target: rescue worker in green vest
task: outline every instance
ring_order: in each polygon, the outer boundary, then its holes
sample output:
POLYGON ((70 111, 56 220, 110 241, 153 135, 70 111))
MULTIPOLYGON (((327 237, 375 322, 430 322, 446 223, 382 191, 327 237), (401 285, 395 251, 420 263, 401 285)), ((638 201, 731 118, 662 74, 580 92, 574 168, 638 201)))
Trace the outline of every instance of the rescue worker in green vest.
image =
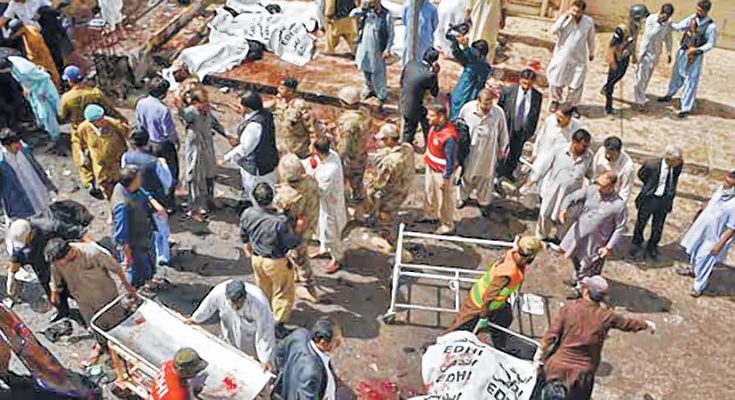
MULTIPOLYGON (((474 331, 476 327, 481 331, 489 328, 489 322, 506 328, 511 325, 513 318, 512 308, 508 302, 511 295, 519 291, 524 281, 527 268, 533 261, 538 253, 543 250, 543 245, 537 238, 530 236, 524 236, 517 240, 514 247, 506 252, 504 259, 492 263, 489 269, 473 285, 466 299, 449 331, 463 330, 468 331, 474 331)), ((495 348, 502 350, 506 348, 507 335, 494 328, 491 333, 495 348)))

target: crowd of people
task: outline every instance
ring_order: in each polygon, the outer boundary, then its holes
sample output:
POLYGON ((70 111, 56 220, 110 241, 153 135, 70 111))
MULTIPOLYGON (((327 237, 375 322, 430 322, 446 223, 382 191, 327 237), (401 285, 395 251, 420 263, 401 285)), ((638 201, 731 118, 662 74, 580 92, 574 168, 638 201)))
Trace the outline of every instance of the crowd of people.
MULTIPOLYGON (((523 69, 518 83, 496 92, 487 86, 506 12, 502 1, 474 1, 447 21, 428 0, 419 11, 417 57, 405 53, 401 83, 401 127, 387 122, 373 133, 373 111, 390 98, 386 80, 386 63, 394 36, 390 13, 376 0, 356 6, 352 1, 328 0, 323 5, 327 52, 332 54, 342 37, 347 41, 365 80, 365 89, 346 87, 336 93, 343 111, 333 122, 318 121, 298 92, 299 81, 289 76, 281 81, 275 101, 267 102, 254 90, 241 95, 237 107, 243 119, 236 127, 223 126, 213 112, 205 87, 193 78, 180 82, 174 91, 167 80, 155 78, 148 82, 148 94, 136 102, 134 121, 127 121, 113 103, 77 66, 67 65, 63 8, 55 9, 45 0, 12 0, 0 22, 6 35, 3 40, 24 55, 0 59, 0 145, 0 198, 7 223, 6 242, 10 256, 7 297, 18 299, 16 272, 30 264, 59 320, 70 315, 68 298, 76 299, 84 323, 119 294, 113 274, 131 296, 158 291, 160 270, 171 265, 169 216, 181 208, 176 190, 185 187, 187 216, 204 224, 217 206, 214 193, 217 166, 235 165, 241 174, 240 236, 254 273, 254 285, 233 278, 214 287, 186 323, 199 324, 218 314, 222 339, 259 360, 265 370, 277 373, 273 396, 284 399, 335 399, 337 382, 329 354, 341 344, 341 328, 327 317, 316 322, 310 330, 286 328, 297 297, 316 304, 323 295, 315 280, 312 258, 330 258, 323 272, 332 275, 344 267, 345 245, 342 233, 349 219, 358 219, 393 241, 398 212, 416 184, 416 152, 423 142, 424 214, 415 222, 434 225, 436 235, 456 232, 455 211, 475 204, 485 218, 493 212, 493 199, 515 184, 522 193, 537 192, 541 200, 534 235, 524 236, 476 282, 450 330, 488 329, 490 322, 507 328, 513 322, 508 299, 521 288, 528 267, 544 248, 554 249, 570 261, 569 300, 544 339, 544 373, 550 392, 562 390, 569 399, 589 399, 606 331, 613 328, 629 331, 655 330, 653 323, 624 318, 601 306, 608 284, 602 276, 604 263, 621 247, 636 176, 644 186, 635 198, 637 216, 629 256, 656 260, 666 218, 672 210, 684 161, 682 149, 670 145, 662 157, 645 161, 637 172, 619 137, 595 138, 603 143, 596 154, 589 150, 594 138, 578 114, 588 66, 594 60, 595 26, 583 0, 574 0, 550 29, 557 41, 548 70, 551 115, 541 121, 543 94, 535 86, 537 71, 523 69), (29 106, 34 124, 58 142, 61 121, 70 123, 72 158, 83 186, 93 198, 107 202, 113 247, 103 249, 88 232, 91 218, 83 205, 55 201, 55 187, 20 135, 27 130, 29 106), (464 68, 447 102, 439 96, 440 55, 451 56, 464 68), (223 135, 232 149, 217 156, 213 135, 223 135), (371 137, 382 145, 368 158, 371 137), (308 253, 311 238, 319 241, 318 252, 308 253), (533 138, 533 151, 524 158, 524 146, 533 138), (646 242, 643 232, 651 219, 651 234, 646 242), (423 140, 415 143, 417 129, 422 129, 423 140)), ((613 90, 628 68, 632 55, 637 63, 635 102, 645 111, 647 85, 665 45, 675 71, 666 95, 657 100, 667 102, 684 87, 679 118, 692 112, 704 56, 715 44, 716 26, 709 16, 711 1, 698 0, 695 14, 673 24, 674 7, 665 3, 657 14, 633 16, 628 26, 616 28, 608 51, 609 78, 602 89, 607 113, 613 113, 613 90), (672 54, 673 31, 684 32, 679 51, 672 54), (643 37, 637 50, 638 27, 643 26, 643 37)), ((691 295, 698 298, 704 292, 716 263, 724 260, 735 233, 735 170, 728 173, 681 242, 692 264, 676 272, 695 277, 691 295)), ((188 399, 196 376, 208 363, 188 347, 164 365, 151 390, 154 399, 188 399)), ((502 332, 493 331, 494 346, 513 352, 502 332)), ((95 364, 104 350, 101 338, 84 365, 95 364)))

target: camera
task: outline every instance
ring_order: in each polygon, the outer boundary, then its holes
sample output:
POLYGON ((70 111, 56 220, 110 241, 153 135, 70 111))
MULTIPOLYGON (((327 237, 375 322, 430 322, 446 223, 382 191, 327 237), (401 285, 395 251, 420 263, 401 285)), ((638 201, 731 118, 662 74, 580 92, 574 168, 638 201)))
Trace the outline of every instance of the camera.
POLYGON ((450 24, 448 29, 446 35, 447 40, 455 40, 458 36, 463 35, 467 35, 470 30, 470 24, 467 22, 463 22, 456 24, 450 24))

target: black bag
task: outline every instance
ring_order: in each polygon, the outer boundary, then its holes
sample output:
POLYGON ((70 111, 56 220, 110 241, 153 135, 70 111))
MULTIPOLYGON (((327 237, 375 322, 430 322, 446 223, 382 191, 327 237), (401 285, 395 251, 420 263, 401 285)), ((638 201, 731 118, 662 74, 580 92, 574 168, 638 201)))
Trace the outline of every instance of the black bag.
POLYGON ((251 40, 247 40, 249 48, 248 52, 244 61, 245 62, 249 62, 258 60, 262 59, 264 55, 265 49, 264 45, 259 42, 251 40))
POLYGON ((89 225, 94 218, 86 207, 76 201, 70 200, 60 200, 62 201, 57 201, 49 205, 52 217, 62 222, 72 225, 77 225, 85 227, 89 225))
POLYGON ((470 129, 464 119, 459 118, 454 121, 454 125, 456 130, 458 134, 458 138, 456 160, 460 166, 464 167, 466 161, 469 155, 471 146, 471 142, 470 129))

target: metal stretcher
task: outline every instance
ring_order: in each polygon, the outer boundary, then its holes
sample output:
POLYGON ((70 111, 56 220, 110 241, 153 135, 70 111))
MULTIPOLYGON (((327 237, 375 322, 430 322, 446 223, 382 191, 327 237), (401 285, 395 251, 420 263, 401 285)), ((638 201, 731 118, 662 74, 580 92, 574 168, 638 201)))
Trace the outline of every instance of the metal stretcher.
POLYGON ((257 361, 201 328, 187 324, 179 315, 154 301, 144 298, 132 307, 126 305, 124 295, 107 305, 94 315, 90 322, 92 329, 106 340, 109 351, 117 377, 116 388, 126 392, 131 392, 144 399, 148 398, 150 389, 163 363, 172 359, 177 351, 184 347, 194 348, 209 365, 205 371, 206 377, 203 391, 197 396, 201 399, 212 400, 256 399, 274 376, 263 370, 257 361))
MULTIPOLYGON (((382 317, 383 323, 390 324, 395 323, 395 317, 399 311, 418 310, 445 313, 458 313, 465 296, 461 284, 470 285, 487 271, 483 270, 410 263, 403 263, 402 256, 406 239, 425 239, 437 241, 471 244, 500 249, 508 249, 513 247, 514 242, 438 235, 407 231, 404 224, 400 224, 395 252, 392 279, 391 294, 389 309, 382 317), (399 290, 407 278, 423 279, 445 283, 453 293, 453 307, 442 307, 438 305, 414 304, 409 297, 399 302, 399 290)), ((523 314, 527 314, 528 320, 529 336, 534 337, 538 336, 533 323, 533 314, 546 316, 547 324, 550 324, 550 314, 547 302, 545 298, 530 294, 514 294, 508 301, 519 316, 516 320, 521 333, 525 334, 523 314), (543 312, 529 312, 529 304, 532 300, 538 303, 536 309, 541 308, 543 312)))

